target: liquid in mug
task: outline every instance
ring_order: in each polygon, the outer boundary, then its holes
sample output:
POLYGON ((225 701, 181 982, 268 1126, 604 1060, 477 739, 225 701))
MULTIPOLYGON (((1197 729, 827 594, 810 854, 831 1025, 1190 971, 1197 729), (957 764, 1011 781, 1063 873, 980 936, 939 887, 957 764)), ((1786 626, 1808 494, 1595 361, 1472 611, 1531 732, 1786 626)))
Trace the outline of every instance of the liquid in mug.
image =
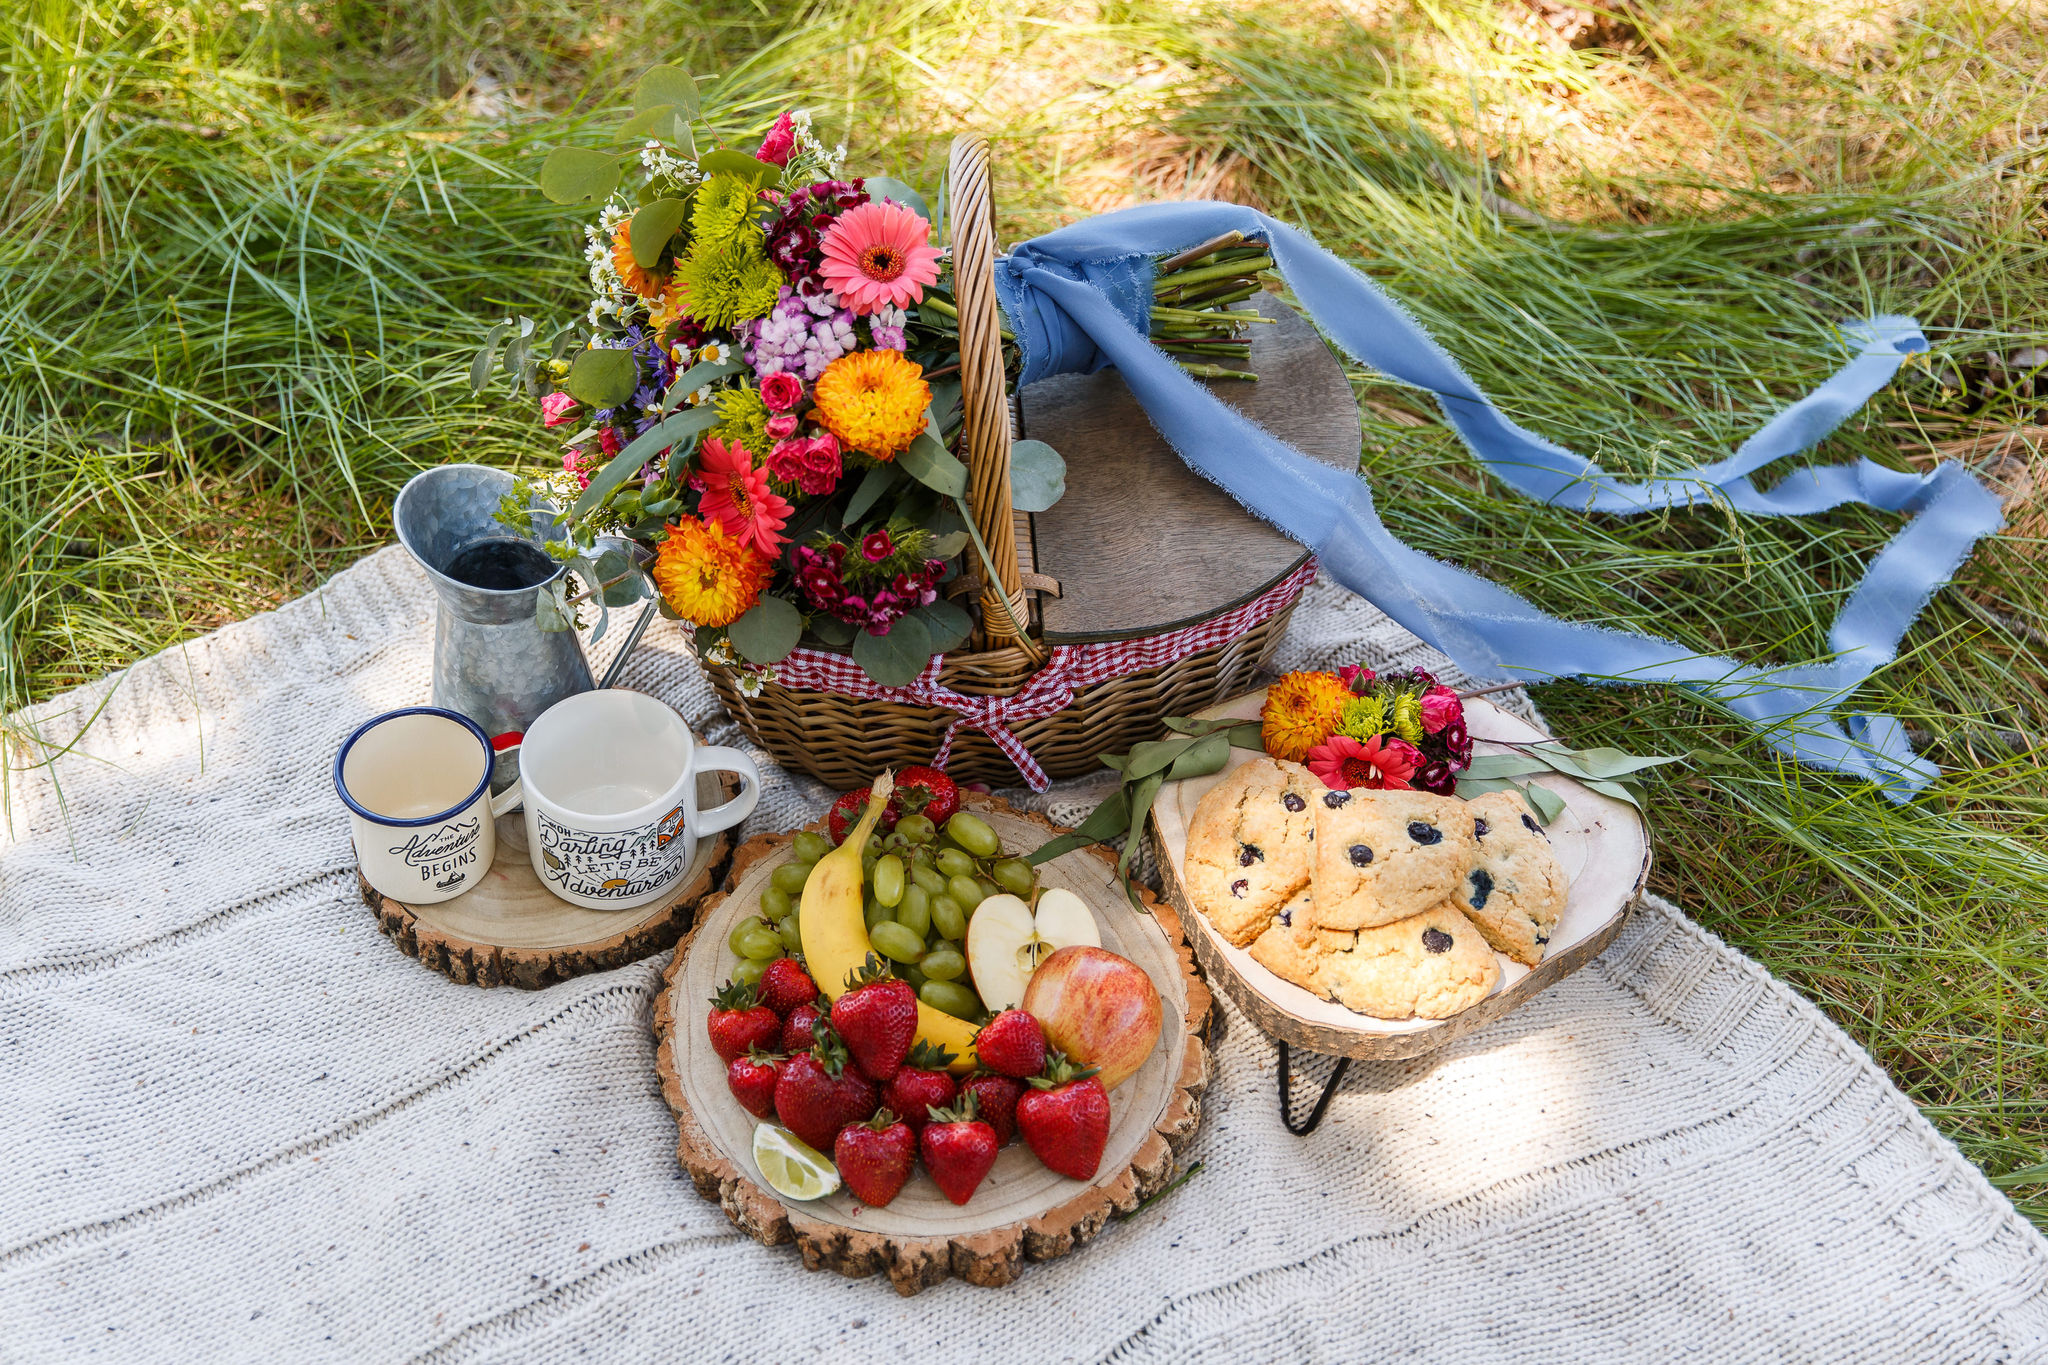
POLYGON ((494 537, 475 542, 459 550, 448 562, 444 570, 447 576, 475 588, 498 591, 512 591, 536 586, 551 579, 561 566, 532 541, 511 537, 494 537))

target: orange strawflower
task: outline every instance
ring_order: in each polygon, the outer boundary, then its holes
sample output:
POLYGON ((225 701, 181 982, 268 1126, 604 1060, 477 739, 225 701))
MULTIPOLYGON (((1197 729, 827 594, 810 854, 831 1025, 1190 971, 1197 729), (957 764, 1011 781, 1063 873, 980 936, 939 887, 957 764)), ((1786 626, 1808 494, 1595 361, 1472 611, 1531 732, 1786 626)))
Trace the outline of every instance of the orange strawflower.
POLYGON ((635 260, 630 242, 630 218, 620 223, 615 233, 612 254, 613 265, 626 287, 641 298, 652 301, 664 301, 671 288, 669 280, 640 267, 635 260))
POLYGON ((772 573, 772 560, 729 535, 721 524, 688 518, 670 526, 650 572, 670 609, 699 627, 727 626, 757 603, 772 573))
POLYGON ((1353 699, 1350 689, 1334 674, 1323 672, 1290 672, 1270 686, 1261 714, 1261 737, 1264 748, 1271 755, 1288 761, 1302 762, 1310 749, 1324 742, 1338 726, 1344 705, 1353 699))
POLYGON ((931 393, 920 366, 895 350, 876 349, 845 354, 832 361, 816 381, 813 394, 816 418, 846 446, 885 461, 905 450, 925 427, 925 412, 931 401, 931 393))

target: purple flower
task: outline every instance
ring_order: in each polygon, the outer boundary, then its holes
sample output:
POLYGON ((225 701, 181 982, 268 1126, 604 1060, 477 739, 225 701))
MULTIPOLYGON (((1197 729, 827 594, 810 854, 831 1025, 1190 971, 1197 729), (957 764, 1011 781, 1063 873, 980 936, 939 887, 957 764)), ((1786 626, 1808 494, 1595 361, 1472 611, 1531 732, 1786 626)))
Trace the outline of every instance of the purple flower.
POLYGON ((746 330, 744 354, 749 365, 761 376, 787 372, 813 382, 835 358, 859 348, 851 311, 840 306, 837 296, 827 291, 808 297, 785 285, 772 312, 746 330))

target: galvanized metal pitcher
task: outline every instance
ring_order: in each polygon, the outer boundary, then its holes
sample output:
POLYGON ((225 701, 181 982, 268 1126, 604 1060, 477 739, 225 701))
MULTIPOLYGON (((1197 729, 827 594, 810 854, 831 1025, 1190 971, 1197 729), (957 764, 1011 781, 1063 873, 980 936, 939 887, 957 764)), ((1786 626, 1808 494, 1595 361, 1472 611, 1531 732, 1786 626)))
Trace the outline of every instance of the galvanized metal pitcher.
POLYGON ((594 680, 575 631, 543 632, 535 622, 536 599, 541 587, 565 572, 540 546, 561 538, 551 511, 535 508, 531 535, 524 536, 494 518, 514 480, 506 471, 460 463, 424 471, 405 484, 393 508, 398 539, 425 570, 438 595, 432 703, 471 717, 492 737, 524 729, 547 708, 564 697, 590 690, 594 680))

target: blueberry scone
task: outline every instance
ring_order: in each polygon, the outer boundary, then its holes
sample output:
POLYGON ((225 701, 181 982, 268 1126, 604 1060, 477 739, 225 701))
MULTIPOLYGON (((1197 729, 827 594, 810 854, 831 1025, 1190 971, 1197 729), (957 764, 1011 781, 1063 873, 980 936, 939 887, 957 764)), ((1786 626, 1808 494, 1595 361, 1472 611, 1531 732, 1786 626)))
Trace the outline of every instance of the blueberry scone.
POLYGON ((1472 823, 1459 799, 1418 791, 1353 789, 1321 791, 1314 808, 1313 918, 1321 928, 1343 930, 1371 928, 1414 916, 1447 900, 1464 879, 1473 855, 1472 823))
POLYGON ((1516 961, 1532 967, 1538 964, 1565 905, 1568 881, 1551 850, 1549 839, 1521 796, 1512 790, 1485 794, 1466 804, 1473 826, 1475 851, 1471 866, 1452 899, 1495 949, 1516 961))
POLYGON ((1329 993, 1322 971, 1330 953, 1348 950, 1356 937, 1351 932, 1322 929, 1313 924, 1311 891, 1305 886, 1279 912, 1248 948, 1251 956, 1278 976, 1326 999, 1329 993))
POLYGON ((1301 765, 1265 757, 1238 766, 1202 798, 1190 826, 1185 874, 1192 900, 1229 942, 1242 947, 1257 938, 1287 901, 1308 884, 1315 823, 1312 804, 1325 791, 1321 783, 1301 765))
POLYGON ((1321 980, 1329 996, 1350 1009, 1376 1018, 1396 1020, 1414 1017, 1440 1019, 1456 1015, 1489 995, 1500 978, 1500 967, 1484 938, 1453 905, 1444 902, 1422 913, 1358 932, 1349 949, 1325 954, 1320 961, 1321 980))

